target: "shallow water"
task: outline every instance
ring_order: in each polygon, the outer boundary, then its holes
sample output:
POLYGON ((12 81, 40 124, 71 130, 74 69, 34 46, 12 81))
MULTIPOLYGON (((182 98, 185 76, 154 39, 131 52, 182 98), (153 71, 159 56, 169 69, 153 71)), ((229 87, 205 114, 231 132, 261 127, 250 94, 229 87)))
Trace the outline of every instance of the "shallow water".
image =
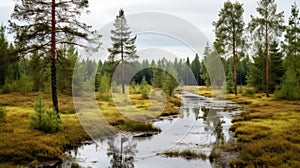
POLYGON ((167 157, 162 154, 163 152, 176 150, 181 151, 185 149, 200 152, 208 156, 212 150, 214 142, 228 141, 231 137, 229 130, 233 116, 238 113, 236 105, 227 101, 213 99, 189 93, 181 95, 183 99, 181 108, 180 106, 180 115, 173 117, 169 117, 163 118, 159 121, 155 121, 153 125, 160 128, 163 132, 149 137, 133 137, 133 135, 127 133, 115 135, 109 138, 102 140, 97 140, 95 143, 84 145, 68 152, 71 158, 64 161, 61 167, 70 167, 70 163, 75 162, 84 167, 100 168, 117 167, 129 168, 133 167, 138 168, 167 168, 176 167, 183 168, 187 167, 191 168, 208 167, 215 167, 214 163, 210 163, 208 159, 201 159, 189 160, 182 158, 173 158, 167 157), (205 112, 201 110, 204 107, 210 110, 206 118, 198 118, 204 115, 205 112), (217 126, 220 121, 222 123, 221 132, 217 133, 217 126), (221 109, 226 106, 226 110, 221 109))

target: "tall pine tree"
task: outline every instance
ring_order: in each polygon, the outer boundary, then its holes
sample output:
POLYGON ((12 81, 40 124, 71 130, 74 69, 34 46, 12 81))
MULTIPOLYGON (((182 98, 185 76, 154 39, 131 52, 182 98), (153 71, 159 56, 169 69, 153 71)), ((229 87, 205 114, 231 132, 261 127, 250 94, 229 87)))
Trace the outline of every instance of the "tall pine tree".
POLYGON ((112 47, 107 50, 111 53, 110 54, 108 59, 111 65, 115 65, 116 62, 116 64, 121 63, 121 77, 122 89, 122 93, 125 94, 125 88, 124 79, 125 81, 124 69, 125 63, 130 60, 137 59, 138 57, 136 54, 136 48, 135 43, 137 36, 131 37, 130 36, 132 32, 128 30, 131 28, 128 26, 127 21, 125 17, 124 11, 125 10, 121 9, 116 17, 114 24, 113 24, 115 29, 110 31, 112 32, 111 33, 112 47))
POLYGON ((21 55, 24 56, 33 52, 36 52, 50 58, 51 62, 51 75, 52 97, 53 106, 57 114, 59 113, 56 86, 56 62, 57 58, 56 53, 56 44, 70 44, 82 47, 86 49, 96 49, 100 46, 99 37, 96 31, 91 30, 91 27, 86 24, 79 21, 78 18, 83 12, 87 12, 88 4, 88 0, 76 0, 78 1, 70 0, 59 1, 51 0, 17 0, 13 13, 11 15, 11 19, 9 22, 11 30, 15 35, 15 43, 21 55), (70 38, 79 39, 81 41, 70 41, 70 38))
POLYGON ((277 6, 275 2, 275 0, 261 0, 258 2, 258 6, 255 10, 259 13, 260 17, 255 17, 251 15, 251 20, 249 24, 248 23, 248 28, 252 34, 254 36, 260 40, 260 41, 264 40, 265 42, 265 55, 266 53, 265 62, 265 74, 266 84, 265 82, 266 88, 266 96, 269 97, 269 44, 269 39, 273 37, 274 38, 275 38, 281 35, 280 33, 282 32, 284 27, 282 25, 284 22, 284 12, 281 12, 277 13, 277 6))
POLYGON ((215 31, 216 39, 214 43, 214 47, 218 52, 220 54, 232 53, 233 63, 233 70, 234 88, 234 92, 236 96, 237 94, 237 60, 239 60, 238 56, 238 52, 242 52, 242 48, 245 41, 243 38, 244 26, 243 15, 244 11, 243 6, 241 3, 237 2, 233 3, 229 1, 228 1, 224 3, 224 6, 219 13, 219 19, 217 22, 213 22, 213 26, 215 27, 215 31))

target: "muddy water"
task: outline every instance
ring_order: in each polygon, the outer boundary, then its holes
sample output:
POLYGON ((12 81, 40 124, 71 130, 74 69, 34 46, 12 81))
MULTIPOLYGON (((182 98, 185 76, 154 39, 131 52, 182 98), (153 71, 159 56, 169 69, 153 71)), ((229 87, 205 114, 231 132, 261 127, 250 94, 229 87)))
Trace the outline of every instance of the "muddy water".
POLYGON ((135 135, 126 133, 122 134, 118 134, 108 138, 100 140, 94 143, 84 145, 68 152, 70 159, 66 159, 60 167, 70 167, 71 162, 76 162, 82 167, 102 168, 115 167, 129 168, 133 167, 138 168, 172 168, 176 167, 183 168, 215 167, 215 163, 210 163, 209 159, 195 159, 188 160, 180 157, 174 158, 167 157, 162 154, 166 151, 181 151, 186 149, 202 153, 208 157, 215 143, 222 143, 230 140, 231 136, 229 129, 232 119, 238 112, 237 106, 229 101, 217 100, 189 93, 181 94, 183 100, 180 109, 180 115, 171 117, 162 118, 154 122, 154 126, 159 127, 163 132, 149 137, 139 137, 135 135))

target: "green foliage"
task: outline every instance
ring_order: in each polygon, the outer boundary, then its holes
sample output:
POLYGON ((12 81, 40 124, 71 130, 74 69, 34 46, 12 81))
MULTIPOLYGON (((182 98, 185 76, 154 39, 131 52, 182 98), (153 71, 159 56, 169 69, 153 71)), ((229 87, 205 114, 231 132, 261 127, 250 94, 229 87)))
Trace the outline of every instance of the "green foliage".
POLYGON ((106 73, 104 73, 104 74, 100 79, 100 85, 98 89, 99 95, 100 98, 104 100, 108 100, 107 101, 111 99, 112 95, 111 80, 110 76, 106 73))
POLYGON ((143 99, 145 99, 149 98, 149 92, 150 88, 145 78, 144 76, 140 85, 141 95, 143 99))
POLYGON ((191 65, 191 69, 194 75, 197 82, 197 85, 201 85, 202 84, 202 80, 200 74, 201 67, 201 63, 200 63, 198 54, 196 54, 195 58, 192 62, 191 65))
POLYGON ((57 75, 57 89, 61 92, 70 95, 72 95, 72 80, 74 68, 78 57, 78 53, 75 48, 74 46, 64 46, 60 48, 59 49, 57 55, 58 56, 57 63, 57 71, 59 72, 57 75))
POLYGON ((200 75, 201 73, 201 78, 203 79, 206 86, 210 86, 211 84, 208 72, 206 66, 208 65, 206 65, 208 58, 208 57, 212 51, 208 43, 207 43, 205 47, 203 55, 204 55, 204 58, 202 62, 201 63, 202 67, 201 65, 200 75))
POLYGON ((42 131, 46 133, 54 133, 58 131, 62 126, 62 123, 56 112, 52 109, 49 109, 45 108, 44 100, 42 96, 40 95, 39 94, 38 98, 35 103, 34 107, 35 113, 31 115, 30 114, 30 119, 29 124, 32 129, 36 129, 42 131))
MULTIPOLYGON (((176 70, 171 66, 166 67, 168 68, 168 73, 165 73, 163 79, 162 88, 164 91, 168 96, 172 96, 176 87, 179 85, 178 80, 178 74, 176 70)), ((161 71, 162 73, 165 71, 161 71)))
POLYGON ((257 92, 261 92, 265 91, 265 52, 263 51, 262 44, 257 43, 257 45, 255 45, 256 52, 254 56, 253 57, 254 62, 250 64, 249 69, 250 69, 249 73, 247 77, 247 82, 248 86, 253 87, 256 93, 257 92))
POLYGON ((270 93, 272 93, 280 86, 285 70, 283 66, 283 55, 280 51, 278 42, 274 41, 270 44, 270 52, 269 71, 269 89, 270 93))
POLYGON ((285 42, 283 45, 284 50, 286 54, 286 56, 284 62, 284 68, 286 69, 281 85, 277 91, 275 92, 275 96, 278 98, 282 99, 295 100, 299 100, 300 98, 300 93, 299 89, 300 85, 300 58, 298 53, 300 52, 300 48, 298 47, 300 43, 300 30, 299 26, 300 22, 299 11, 296 4, 293 4, 291 10, 291 15, 289 19, 289 24, 286 29, 285 42))
POLYGON ((7 80, 7 81, 3 87, 2 92, 3 93, 17 92, 26 93, 33 91, 33 81, 31 77, 32 76, 27 75, 23 74, 25 75, 21 75, 20 79, 15 81, 7 80))
POLYGON ((300 100, 300 95, 299 84, 294 78, 294 74, 292 70, 286 72, 281 86, 280 89, 275 92, 275 96, 280 99, 296 100, 300 100))

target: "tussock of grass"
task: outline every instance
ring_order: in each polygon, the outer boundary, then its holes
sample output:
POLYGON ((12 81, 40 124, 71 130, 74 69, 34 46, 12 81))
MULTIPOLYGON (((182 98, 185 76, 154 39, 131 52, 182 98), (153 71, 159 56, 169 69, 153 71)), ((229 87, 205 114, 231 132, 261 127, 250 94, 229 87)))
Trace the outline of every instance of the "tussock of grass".
MULTIPOLYGON (((258 96, 253 96, 254 102, 248 107, 246 112, 242 112, 240 116, 236 117, 233 121, 235 123, 231 126, 230 130, 234 131, 237 138, 237 142, 239 154, 238 159, 230 161, 229 165, 233 167, 298 167, 300 164, 300 127, 299 123, 300 119, 300 113, 295 109, 299 109, 299 104, 292 101, 278 101, 258 96)), ((250 99, 248 96, 244 99, 250 99)))
POLYGON ((186 149, 186 150, 181 151, 175 150, 177 151, 167 151, 163 153, 165 155, 169 157, 182 157, 188 160, 195 159, 201 159, 205 160, 207 157, 206 155, 202 153, 198 153, 194 151, 186 149))
POLYGON ((121 124, 117 126, 122 130, 138 132, 160 132, 161 130, 159 128, 153 127, 154 126, 150 123, 145 123, 133 121, 126 121, 121 124))

